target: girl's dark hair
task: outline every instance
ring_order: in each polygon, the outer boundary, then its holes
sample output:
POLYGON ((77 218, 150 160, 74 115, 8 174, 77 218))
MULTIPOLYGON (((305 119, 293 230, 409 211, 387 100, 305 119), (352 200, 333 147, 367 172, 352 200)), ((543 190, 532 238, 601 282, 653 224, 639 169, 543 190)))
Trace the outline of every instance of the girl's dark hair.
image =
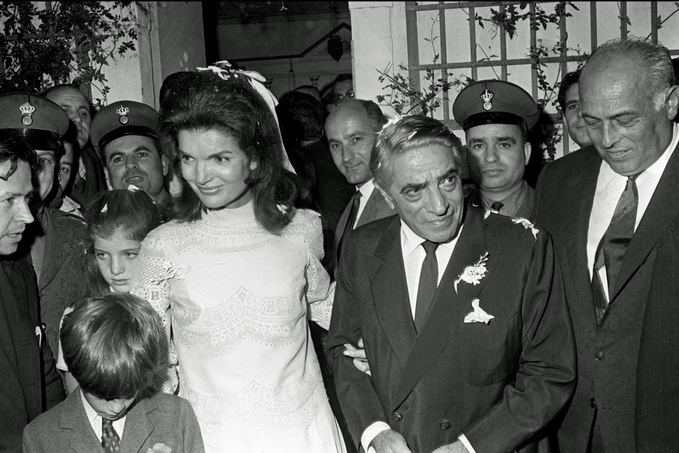
MULTIPOLYGON (((296 195, 295 185, 283 174, 281 163, 283 149, 276 121, 273 113, 257 91, 251 86, 246 76, 235 72, 198 71, 175 74, 166 80, 163 88, 165 94, 161 102, 160 129, 161 148, 167 153, 177 174, 181 175, 181 159, 177 139, 179 131, 217 130, 235 139, 249 160, 256 162, 257 166, 246 180, 253 192, 255 217, 264 228, 273 234, 277 234, 290 223, 294 214, 292 205, 296 195)), ((182 191, 175 203, 175 219, 182 222, 197 221, 207 209, 185 180, 181 178, 182 191)))
POLYGON ((72 312, 65 316, 60 333, 64 358, 69 370, 84 391, 102 399, 129 398, 136 394, 142 399, 157 392, 166 378, 169 362, 167 337, 159 315, 147 301, 131 294, 109 293, 98 297, 92 297, 79 301, 72 312))
POLYGON ((162 216, 159 208, 146 193, 140 190, 111 190, 98 195, 85 210, 84 216, 91 241, 87 249, 88 259, 87 265, 89 290, 91 295, 98 295, 108 292, 109 286, 100 273, 94 255, 93 244, 95 235, 104 238, 108 238, 118 231, 122 232, 128 239, 142 241, 150 231, 156 228, 161 222, 162 216))

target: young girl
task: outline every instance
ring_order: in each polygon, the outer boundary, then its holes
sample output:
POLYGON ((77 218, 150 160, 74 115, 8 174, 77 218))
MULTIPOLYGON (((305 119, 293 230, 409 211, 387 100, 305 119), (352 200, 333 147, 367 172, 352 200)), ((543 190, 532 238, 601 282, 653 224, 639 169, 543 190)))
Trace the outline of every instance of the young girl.
MULTIPOLYGON (((132 276, 136 272, 137 259, 142 241, 148 233, 160 224, 161 214, 159 209, 145 192, 132 186, 127 190, 114 190, 102 193, 92 202, 85 212, 85 218, 91 243, 88 249, 88 287, 90 296, 98 296, 111 292, 129 293, 132 276)), ((78 386, 65 364, 60 341, 57 368, 64 373, 65 388, 69 394, 78 386)), ((73 306, 65 309, 64 316, 73 311, 73 306)))

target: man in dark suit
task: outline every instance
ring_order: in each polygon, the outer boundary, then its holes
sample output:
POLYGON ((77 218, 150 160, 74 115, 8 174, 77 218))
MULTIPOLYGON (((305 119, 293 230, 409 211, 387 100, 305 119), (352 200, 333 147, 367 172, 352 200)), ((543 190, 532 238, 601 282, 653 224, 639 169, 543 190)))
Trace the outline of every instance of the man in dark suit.
POLYGON ((79 162, 77 175, 70 195, 81 207, 85 207, 101 192, 107 190, 103 165, 90 141, 90 128, 94 112, 89 100, 78 87, 68 84, 53 86, 45 92, 45 97, 57 104, 67 113, 69 120, 73 122, 77 129, 77 140, 79 147, 79 162))
POLYGON ((22 431, 28 422, 63 399, 64 393, 51 353, 45 342, 44 332, 41 326, 35 277, 28 259, 15 253, 25 227, 34 220, 28 206, 28 199, 34 190, 33 181, 36 177, 37 158, 35 153, 25 142, 15 138, 3 138, 0 142, 0 389, 0 451, 17 453, 21 452, 22 431))
POLYGON ((528 132, 538 121, 540 114, 538 107, 532 97, 520 87, 508 82, 497 80, 482 80, 466 87, 461 91, 454 102, 453 109, 455 120, 464 128, 466 140, 468 168, 476 186, 469 195, 471 202, 487 210, 492 210, 510 217, 531 219, 535 199, 534 191, 524 179, 525 170, 531 156, 532 148, 528 138, 528 132))
POLYGON ((326 120, 325 129, 329 147, 335 164, 350 184, 356 185, 356 190, 353 200, 347 205, 339 220, 335 231, 334 246, 337 261, 343 237, 355 228, 394 213, 384 199, 380 191, 375 189, 369 163, 374 143, 377 135, 387 121, 378 106, 372 101, 350 99, 339 104, 326 120))
POLYGON ((66 133, 69 123, 67 115, 57 104, 43 97, 24 93, 14 93, 0 96, 0 111, 8 112, 0 118, 0 134, 25 138, 26 142, 35 150, 39 163, 37 192, 30 202, 36 221, 27 226, 18 252, 27 255, 37 276, 40 304, 40 317, 45 329, 48 342, 53 353, 57 354, 59 324, 65 308, 71 303, 85 295, 87 288, 85 279, 86 265, 85 251, 88 237, 84 220, 45 205, 47 199, 56 192, 57 168, 59 160, 64 151, 61 137, 66 133))
POLYGON ((549 164, 543 171, 537 187, 537 225, 551 233, 563 269, 566 292, 573 323, 578 355, 578 382, 574 396, 559 430, 559 445, 562 453, 676 451, 679 443, 679 395, 676 368, 679 363, 677 325, 667 324, 678 317, 657 314, 676 312, 679 291, 674 264, 677 252, 675 232, 679 221, 679 154, 676 150, 679 134, 672 120, 677 112, 679 100, 668 50, 661 45, 635 38, 609 41, 598 48, 582 70, 579 82, 581 112, 593 145, 549 164))
POLYGON ((465 205, 460 180, 463 158, 461 142, 441 123, 425 116, 410 116, 382 131, 371 159, 371 169, 379 187, 398 215, 376 221, 351 233, 341 259, 328 343, 332 355, 336 386, 354 442, 369 452, 507 452, 528 446, 530 451, 547 451, 548 439, 544 437, 547 425, 570 398, 575 382, 575 355, 573 337, 560 272, 548 235, 523 222, 465 205), (345 354, 345 342, 357 343, 362 337, 372 376, 359 370, 345 354))

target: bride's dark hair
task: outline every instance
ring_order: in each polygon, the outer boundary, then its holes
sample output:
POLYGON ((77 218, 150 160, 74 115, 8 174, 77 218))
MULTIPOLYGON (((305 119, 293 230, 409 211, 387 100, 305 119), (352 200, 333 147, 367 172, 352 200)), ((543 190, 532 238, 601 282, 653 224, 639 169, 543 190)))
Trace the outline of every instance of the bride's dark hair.
MULTIPOLYGON (((257 221, 268 231, 277 234, 290 223, 294 214, 293 203, 296 193, 295 185, 283 174, 282 167, 283 148, 276 120, 267 104, 251 85, 246 76, 238 72, 225 71, 220 73, 209 70, 173 74, 165 82, 162 90, 160 124, 160 140, 163 151, 168 155, 177 174, 181 176, 181 160, 178 149, 178 131, 217 130, 235 139, 248 158, 258 164, 245 182, 251 186, 254 198, 254 210, 257 221)), ((175 203, 175 218, 180 221, 194 221, 199 219, 205 207, 183 177, 181 181, 182 191, 175 203)))

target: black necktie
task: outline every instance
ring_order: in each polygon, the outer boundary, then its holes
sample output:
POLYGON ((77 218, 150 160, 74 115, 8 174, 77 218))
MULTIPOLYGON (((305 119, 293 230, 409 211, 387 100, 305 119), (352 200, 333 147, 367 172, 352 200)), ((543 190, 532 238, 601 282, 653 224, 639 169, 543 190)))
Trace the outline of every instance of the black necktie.
POLYGON ((491 209, 497 212, 498 213, 500 213, 501 209, 505 206, 504 205, 503 203, 498 201, 493 203, 492 202, 491 209))
POLYGON ((109 453, 117 453, 120 448, 120 439, 113 426, 111 420, 105 419, 102 418, 102 439, 101 443, 105 451, 109 453))
POLYGON ((438 283, 438 265, 436 255, 437 244, 430 241, 425 241, 421 244, 426 252, 426 256, 422 264, 417 294, 415 317, 415 327, 418 332, 421 330, 434 297, 438 283))
POLYGON ((593 283, 598 320, 602 318, 615 288, 616 281, 621 268, 625 253, 634 233, 638 201, 638 193, 636 183, 637 174, 629 177, 625 188, 618 201, 610 224, 600 242, 596 252, 593 274, 593 283), (607 299, 603 291, 603 285, 599 276, 599 271, 605 264, 609 298, 607 299))

